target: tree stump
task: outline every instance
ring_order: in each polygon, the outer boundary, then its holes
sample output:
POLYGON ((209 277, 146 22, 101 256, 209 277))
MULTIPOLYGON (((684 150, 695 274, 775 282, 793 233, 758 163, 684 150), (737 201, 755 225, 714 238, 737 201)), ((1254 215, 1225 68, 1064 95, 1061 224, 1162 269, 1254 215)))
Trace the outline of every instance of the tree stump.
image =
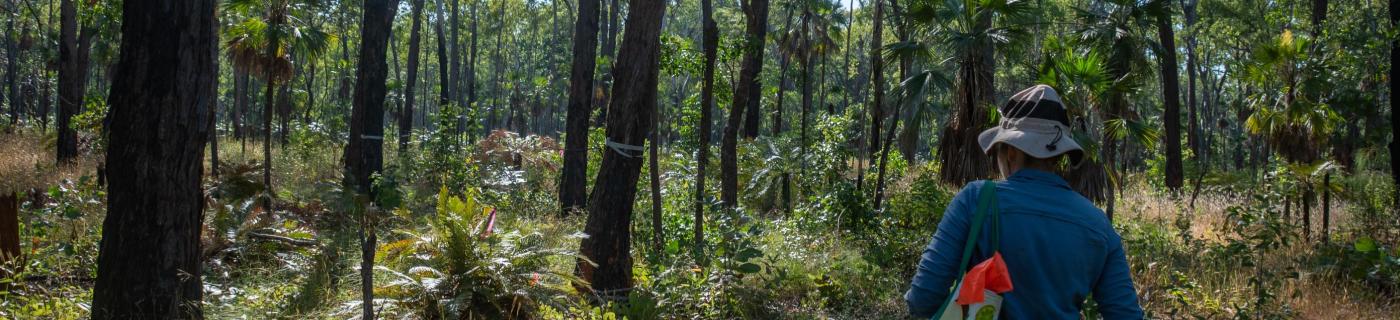
MULTIPOLYGON (((8 192, 10 193, 0 194, 0 266, 4 266, 19 256, 20 252, 18 229, 19 224, 18 219, 19 199, 16 192, 8 192)), ((4 269, 0 269, 0 278, 9 277, 8 266, 4 269)))

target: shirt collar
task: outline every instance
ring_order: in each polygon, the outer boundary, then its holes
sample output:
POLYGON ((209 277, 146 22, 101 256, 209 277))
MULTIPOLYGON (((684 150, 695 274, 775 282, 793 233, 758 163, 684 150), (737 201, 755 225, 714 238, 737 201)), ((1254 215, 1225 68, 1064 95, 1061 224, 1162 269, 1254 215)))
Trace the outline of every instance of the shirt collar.
POLYGON ((1007 180, 1012 181, 1016 181, 1031 182, 1061 187, 1069 189, 1068 183, 1060 176, 1054 173, 1037 169, 1029 168, 1022 168, 1010 176, 1007 180))

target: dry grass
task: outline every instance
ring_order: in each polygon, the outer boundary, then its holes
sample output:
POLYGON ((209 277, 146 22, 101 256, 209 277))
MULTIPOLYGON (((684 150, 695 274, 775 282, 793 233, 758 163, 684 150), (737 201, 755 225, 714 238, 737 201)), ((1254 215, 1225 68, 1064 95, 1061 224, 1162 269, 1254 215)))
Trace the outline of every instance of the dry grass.
MULTIPOLYGON (((1170 318, 1171 309, 1184 309, 1188 314, 1205 315, 1209 318, 1232 318, 1237 304, 1251 301, 1256 295, 1250 282, 1254 272, 1247 268, 1207 261, 1211 252, 1173 252, 1157 256, 1129 257, 1131 263, 1140 264, 1134 276, 1139 287, 1139 294, 1150 315, 1170 318), (1195 289, 1182 289, 1176 278, 1179 273, 1195 285, 1195 289), (1178 294, 1193 302, 1191 306, 1183 306, 1174 302, 1178 294)), ((1314 244, 1322 226, 1320 208, 1313 208, 1313 242, 1298 241, 1260 257, 1258 270, 1267 270, 1280 273, 1299 272, 1298 278, 1287 280, 1275 294, 1299 319, 1400 319, 1400 301, 1377 296, 1372 289, 1357 283, 1340 281, 1332 275, 1312 273, 1300 258, 1316 255, 1314 244)), ((1189 199, 1174 199, 1170 196, 1151 193, 1147 187, 1131 186, 1119 203, 1118 218, 1150 224, 1166 224, 1170 230, 1177 230, 1177 218, 1184 213, 1190 215, 1189 231, 1193 239, 1212 244, 1223 244, 1231 237, 1225 229, 1227 208, 1246 203, 1250 200, 1231 194, 1202 192, 1193 209, 1186 206, 1189 199)), ((1344 205, 1338 201, 1333 203, 1331 224, 1335 239, 1339 227, 1350 225, 1352 216, 1344 210, 1344 205)), ((1176 240, 1183 250, 1193 250, 1176 240)), ((1300 215, 1294 207, 1294 220, 1300 215)))
POLYGON ((0 134, 0 192, 7 193, 46 187, 64 180, 71 180, 83 175, 94 174, 96 166, 99 161, 99 155, 83 154, 72 162, 62 165, 57 165, 52 143, 45 143, 43 137, 32 134, 14 133, 12 134, 0 134))

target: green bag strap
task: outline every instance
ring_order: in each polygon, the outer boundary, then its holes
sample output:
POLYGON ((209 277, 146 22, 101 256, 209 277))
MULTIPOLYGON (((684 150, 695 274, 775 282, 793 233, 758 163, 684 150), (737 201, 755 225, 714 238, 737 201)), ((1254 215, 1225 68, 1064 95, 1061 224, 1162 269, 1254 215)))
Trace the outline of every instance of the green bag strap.
MULTIPOLYGON (((972 222, 958 269, 958 276, 954 283, 952 289, 960 286, 969 263, 980 232, 982 219, 989 212, 993 212, 994 217, 992 223, 993 251, 999 250, 999 240, 1000 230, 999 215, 994 214, 997 203, 995 193, 997 182, 990 180, 984 180, 979 192, 979 201, 972 222)), ((935 319, 943 314, 949 306, 953 304, 955 297, 951 290, 948 297, 935 315, 935 319)))

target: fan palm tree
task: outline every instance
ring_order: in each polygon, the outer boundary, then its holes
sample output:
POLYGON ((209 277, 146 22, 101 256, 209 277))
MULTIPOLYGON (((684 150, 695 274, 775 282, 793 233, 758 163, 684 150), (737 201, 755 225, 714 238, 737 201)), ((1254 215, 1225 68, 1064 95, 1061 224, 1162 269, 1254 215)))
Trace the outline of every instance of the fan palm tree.
MULTIPOLYGON (((1079 26, 1076 31, 1078 44, 1101 55, 1099 64, 1106 75, 1101 81, 1108 81, 1099 86, 1089 113, 1087 119, 1095 119, 1103 124, 1103 131, 1093 132, 1094 127, 1086 124, 1095 122, 1082 119, 1079 141, 1092 141, 1092 136, 1099 135, 1097 150, 1086 150, 1086 154, 1095 156, 1074 169, 1072 185, 1088 198, 1104 203, 1109 217, 1113 216, 1115 201, 1113 194, 1117 179, 1112 167, 1121 147, 1118 143, 1131 132, 1140 137, 1147 133, 1138 113, 1128 101, 1128 96, 1141 88, 1146 82, 1151 71, 1147 51, 1155 45, 1153 39, 1157 18, 1169 13, 1166 6, 1169 0, 1108 0, 1088 8, 1078 9, 1076 14, 1079 26)), ((1073 61, 1075 56, 1084 53, 1068 52, 1061 58, 1073 61)), ((1149 144, 1147 139, 1137 139, 1149 144)), ((1081 60, 1080 64, 1091 64, 1081 60)))
POLYGON ((225 29, 224 36, 227 40, 228 53, 236 70, 262 77, 266 84, 263 119, 264 129, 264 183, 268 191, 263 202, 264 208, 271 210, 272 187, 270 174, 271 166, 271 123, 274 89, 292 79, 294 68, 292 54, 296 53, 308 57, 320 56, 334 38, 307 19, 321 8, 320 0, 227 0, 225 7, 230 11, 244 13, 248 18, 225 29))
POLYGON ((914 29, 912 39, 922 37, 932 40, 926 44, 951 51, 953 68, 957 70, 954 79, 953 103, 954 109, 940 140, 940 158, 943 168, 939 178, 946 183, 959 184, 988 176, 992 169, 975 142, 981 130, 988 126, 987 108, 994 103, 995 48, 1000 45, 1011 43, 1011 39, 1023 34, 1027 19, 1033 8, 1030 0, 972 0, 928 1, 910 2, 906 19, 914 29))
POLYGON ((1265 136, 1265 142, 1288 161, 1294 163, 1313 163, 1319 160, 1321 147, 1338 123, 1342 121, 1337 114, 1322 98, 1329 89, 1324 61, 1314 59, 1308 49, 1310 41, 1305 37, 1295 37, 1291 31, 1286 30, 1274 40, 1255 47, 1252 57, 1252 63, 1246 66, 1245 74, 1247 81, 1262 90, 1249 98, 1249 103, 1255 111, 1244 124, 1253 133, 1265 136))

